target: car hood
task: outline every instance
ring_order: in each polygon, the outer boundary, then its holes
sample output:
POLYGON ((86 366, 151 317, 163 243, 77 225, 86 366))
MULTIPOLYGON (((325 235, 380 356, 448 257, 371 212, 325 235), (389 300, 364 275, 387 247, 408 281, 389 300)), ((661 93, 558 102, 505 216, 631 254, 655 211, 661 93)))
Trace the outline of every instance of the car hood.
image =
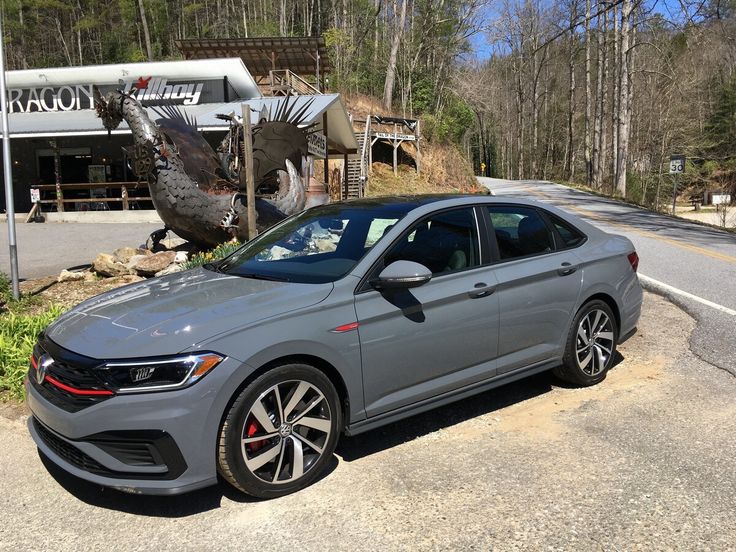
POLYGON ((200 268, 194 270, 132 284, 89 299, 63 315, 45 330, 47 337, 62 347, 82 355, 100 359, 137 358, 178 353, 220 333, 249 325, 268 318, 313 305, 325 299, 333 288, 332 284, 300 284, 259 280, 222 274, 200 268))

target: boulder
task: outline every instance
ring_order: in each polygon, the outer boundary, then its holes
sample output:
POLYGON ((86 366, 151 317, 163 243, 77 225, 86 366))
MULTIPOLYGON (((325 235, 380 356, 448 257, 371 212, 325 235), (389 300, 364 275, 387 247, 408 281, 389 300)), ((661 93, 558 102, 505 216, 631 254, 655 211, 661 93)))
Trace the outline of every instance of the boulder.
POLYGON ((85 279, 86 273, 79 271, 75 271, 75 272, 63 269, 56 280, 60 283, 70 281, 79 281, 85 279))
POLYGON ((146 280, 147 279, 136 274, 127 274, 114 278, 114 282, 122 284, 128 284, 146 280))
POLYGON ((151 255, 152 253, 145 249, 130 247, 122 247, 117 249, 113 251, 113 256, 114 260, 123 264, 127 264, 133 256, 146 255, 151 255))
POLYGON ((156 273, 155 277, 163 276, 176 273, 182 271, 183 269, 182 265, 174 263, 164 269, 156 273))
POLYGON ((152 255, 134 255, 124 264, 130 269, 134 272, 134 268, 137 263, 142 260, 152 255))
POLYGON ((184 263, 188 261, 188 253, 185 251, 177 251, 175 257, 174 262, 178 264, 184 263))
POLYGON ((131 270, 123 264, 115 260, 114 256, 105 253, 98 254, 93 263, 93 268, 95 272, 103 276, 110 277, 118 276, 131 273, 131 270))
POLYGON ((145 276, 151 276, 163 270, 173 263, 176 255, 176 253, 172 251, 162 251, 139 260, 132 268, 140 275, 145 276))

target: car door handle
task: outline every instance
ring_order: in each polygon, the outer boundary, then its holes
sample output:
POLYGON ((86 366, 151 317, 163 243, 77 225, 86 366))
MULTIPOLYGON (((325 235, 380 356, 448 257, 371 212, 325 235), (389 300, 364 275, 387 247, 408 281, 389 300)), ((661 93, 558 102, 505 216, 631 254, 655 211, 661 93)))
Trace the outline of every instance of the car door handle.
POLYGON ((571 265, 571 263, 567 262, 563 262, 561 266, 557 271, 560 276, 564 276, 572 274, 576 271, 578 267, 576 266, 571 265))
POLYGON ((468 292, 468 296, 473 299, 485 297, 489 296, 495 292, 495 286, 490 286, 482 282, 480 282, 474 285, 474 289, 468 292))

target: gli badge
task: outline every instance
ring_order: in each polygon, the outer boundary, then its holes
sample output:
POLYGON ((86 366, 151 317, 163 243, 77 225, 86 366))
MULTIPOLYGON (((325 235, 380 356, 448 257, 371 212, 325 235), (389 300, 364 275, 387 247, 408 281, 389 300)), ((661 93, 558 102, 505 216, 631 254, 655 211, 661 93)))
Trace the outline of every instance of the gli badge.
POLYGON ((36 373, 36 380, 39 385, 41 385, 45 379, 49 367, 53 364, 54 360, 47 354, 45 354, 40 357, 38 364, 38 367, 36 373))

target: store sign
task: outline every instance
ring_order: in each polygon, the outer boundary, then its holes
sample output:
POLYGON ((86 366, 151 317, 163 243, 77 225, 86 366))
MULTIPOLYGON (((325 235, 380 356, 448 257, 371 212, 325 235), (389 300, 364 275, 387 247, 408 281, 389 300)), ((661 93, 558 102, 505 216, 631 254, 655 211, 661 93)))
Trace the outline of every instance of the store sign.
MULTIPOLYGON (((68 111, 94 109, 94 93, 92 84, 81 84, 55 87, 8 89, 8 107, 10 113, 47 112, 68 111)), ((204 87, 204 83, 174 83, 170 84, 166 78, 151 78, 150 80, 142 79, 125 83, 123 91, 128 94, 136 82, 145 81, 147 86, 136 91, 131 95, 140 101, 145 101, 150 104, 159 101, 166 101, 188 105, 198 104, 204 87)), ((103 94, 116 88, 120 85, 97 85, 103 94)))
POLYGON ((327 158, 327 138, 323 133, 313 132, 307 135, 308 147, 308 153, 318 158, 327 158))
MULTIPOLYGON (((143 101, 152 102, 164 100, 173 101, 180 101, 185 105, 193 105, 198 104, 204 86, 203 83, 191 83, 169 84, 167 79, 163 78, 153 78, 147 81, 147 87, 136 91, 133 95, 138 101, 143 101)), ((126 94, 130 92, 135 83, 131 82, 126 84, 123 90, 126 94)))

